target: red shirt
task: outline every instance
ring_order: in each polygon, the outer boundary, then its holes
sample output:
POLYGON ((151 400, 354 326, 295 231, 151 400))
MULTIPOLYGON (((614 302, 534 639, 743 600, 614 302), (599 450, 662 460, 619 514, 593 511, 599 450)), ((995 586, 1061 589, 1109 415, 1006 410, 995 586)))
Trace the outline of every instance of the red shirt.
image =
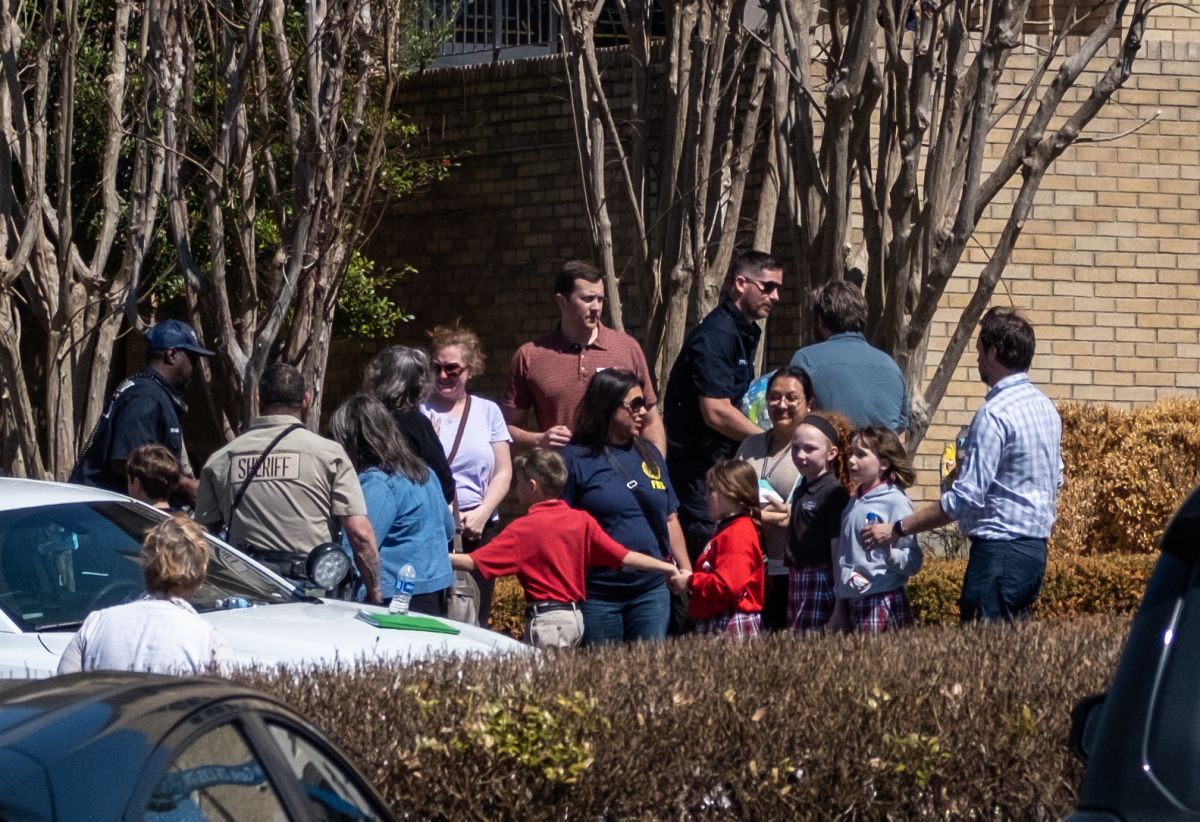
POLYGON ((600 326, 595 340, 584 347, 568 341, 559 330, 522 345, 513 357, 507 389, 501 404, 502 408, 525 411, 532 406, 536 412, 539 430, 547 430, 556 425, 573 426, 576 411, 592 376, 600 370, 616 368, 632 371, 639 380, 648 406, 657 402, 644 353, 638 343, 628 335, 600 326))
POLYGON ((562 602, 578 602, 585 599, 585 576, 588 567, 597 566, 619 569, 629 551, 606 534, 592 516, 585 512, 571 508, 562 499, 535 503, 524 517, 518 518, 487 544, 470 554, 484 579, 515 574, 523 587, 527 602, 551 601, 562 602))
POLYGON ((688 610, 689 617, 700 619, 735 611, 754 613, 762 611, 764 599, 764 560, 758 531, 749 515, 740 515, 733 518, 712 537, 696 561, 695 570, 689 581, 691 595, 688 610))

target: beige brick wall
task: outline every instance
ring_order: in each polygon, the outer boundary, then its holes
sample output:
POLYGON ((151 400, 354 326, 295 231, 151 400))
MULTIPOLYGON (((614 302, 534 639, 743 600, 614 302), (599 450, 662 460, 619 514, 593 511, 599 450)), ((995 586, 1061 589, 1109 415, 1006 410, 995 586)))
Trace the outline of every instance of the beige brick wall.
MULTIPOLYGON (((1045 179, 994 302, 1024 308, 1037 327, 1039 347, 1031 377, 1056 401, 1106 402, 1126 406, 1195 391, 1200 382, 1200 70, 1200 16, 1168 8, 1154 18, 1130 80, 1086 133, 1093 141, 1130 131, 1159 111, 1154 120, 1120 139, 1076 144, 1059 159, 1045 179)), ((490 351, 489 371, 477 390, 498 397, 509 358, 517 345, 552 325, 556 317, 549 291, 556 264, 572 256, 590 256, 591 243, 583 208, 561 64, 552 58, 482 68, 433 71, 411 81, 401 106, 422 128, 421 148, 431 156, 451 156, 457 164, 448 180, 392 211, 375 236, 371 253, 384 264, 412 263, 421 271, 399 284, 395 296, 417 319, 400 330, 399 342, 423 345, 428 327, 459 318, 479 331, 490 351)), ((985 393, 974 372, 974 350, 969 347, 916 459, 921 483, 913 497, 932 498, 941 446, 969 421, 985 393)), ((1002 192, 955 276, 933 326, 927 369, 932 374, 961 308, 966 304, 1013 193, 1002 192)), ((354 388, 361 363, 378 346, 338 343, 330 367, 329 406, 354 388)), ((782 364, 795 347, 795 293, 790 293, 767 335, 767 364, 782 364)), ((1013 55, 1011 66, 1028 71, 1034 60, 1033 50, 1013 55)), ((636 334, 640 307, 626 302, 626 311, 636 334)), ((617 203, 612 204, 618 232, 625 230, 617 203)), ((998 141, 989 153, 993 161, 1004 149, 998 141)), ((1012 97, 1020 86, 1010 85, 1003 92, 1012 97)))

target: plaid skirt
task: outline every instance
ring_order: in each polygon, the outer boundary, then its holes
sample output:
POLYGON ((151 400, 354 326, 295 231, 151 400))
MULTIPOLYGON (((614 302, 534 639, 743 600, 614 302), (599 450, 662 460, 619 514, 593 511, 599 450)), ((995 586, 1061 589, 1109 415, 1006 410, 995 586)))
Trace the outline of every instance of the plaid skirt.
POLYGON ((761 631, 761 612, 748 613, 740 612, 727 612, 716 616, 694 620, 694 632, 703 635, 723 635, 736 640, 750 639, 758 636, 761 631))
POLYGON ((788 579, 789 591, 787 622, 793 632, 799 634, 820 630, 826 625, 833 616, 835 603, 832 580, 832 569, 826 566, 807 566, 803 567, 789 567, 788 579))
POLYGON ((850 619, 855 630, 860 633, 876 634, 907 627, 914 624, 915 618, 904 587, 883 593, 869 594, 861 598, 848 600, 850 619))

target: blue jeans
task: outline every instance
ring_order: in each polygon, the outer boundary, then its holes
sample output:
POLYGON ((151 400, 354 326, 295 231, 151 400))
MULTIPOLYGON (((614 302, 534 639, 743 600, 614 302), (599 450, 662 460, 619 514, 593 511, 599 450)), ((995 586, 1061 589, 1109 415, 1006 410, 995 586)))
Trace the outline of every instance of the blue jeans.
POLYGON ((960 620, 965 623, 978 620, 1011 622, 1028 620, 1032 605, 1038 597, 1045 572, 1047 553, 1047 540, 1035 538, 1018 538, 1006 540, 971 540, 971 547, 960 600, 960 620))
POLYGON ((644 640, 659 641, 665 639, 670 607, 670 597, 666 584, 660 584, 630 599, 618 600, 588 597, 581 605, 584 621, 583 645, 587 646, 644 640))

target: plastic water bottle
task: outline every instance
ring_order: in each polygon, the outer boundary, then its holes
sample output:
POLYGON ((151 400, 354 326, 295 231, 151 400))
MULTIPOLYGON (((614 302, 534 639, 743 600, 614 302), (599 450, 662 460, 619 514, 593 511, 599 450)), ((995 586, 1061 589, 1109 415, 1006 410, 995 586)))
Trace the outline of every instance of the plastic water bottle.
POLYGON ((405 563, 400 570, 396 582, 394 593, 389 605, 389 613, 404 615, 408 613, 415 586, 416 575, 414 567, 409 563, 405 563))
MULTIPOLYGON (((886 551, 879 548, 872 548, 867 552, 868 558, 874 561, 883 561, 886 557, 886 551)), ((875 512, 868 512, 865 517, 866 526, 871 526, 884 523, 882 517, 875 512)))

